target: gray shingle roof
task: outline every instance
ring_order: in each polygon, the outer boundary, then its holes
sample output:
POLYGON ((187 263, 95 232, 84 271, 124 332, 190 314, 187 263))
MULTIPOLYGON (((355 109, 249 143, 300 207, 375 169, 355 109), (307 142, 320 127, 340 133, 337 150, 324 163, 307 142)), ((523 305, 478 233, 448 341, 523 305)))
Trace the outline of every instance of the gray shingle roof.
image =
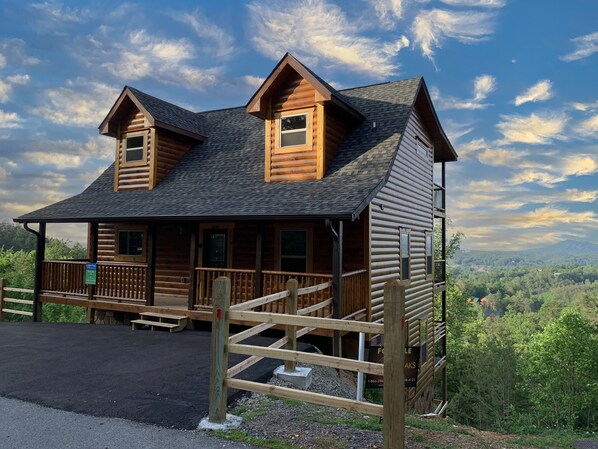
POLYGON ((139 101, 143 106, 152 116, 156 122, 172 126, 179 129, 203 136, 206 136, 206 131, 203 123, 204 121, 202 115, 185 109, 147 94, 132 87, 126 86, 130 91, 139 101))
POLYGON ((406 80, 350 89, 342 91, 343 97, 365 116, 365 120, 347 133, 324 179, 311 181, 265 183, 264 178, 264 122, 247 113, 244 107, 198 113, 207 131, 208 140, 192 148, 156 188, 149 191, 113 191, 114 166, 110 167, 81 194, 19 217, 17 221, 53 221, 57 222, 158 219, 231 218, 316 217, 355 218, 382 184, 389 170, 421 83, 421 77, 406 80))

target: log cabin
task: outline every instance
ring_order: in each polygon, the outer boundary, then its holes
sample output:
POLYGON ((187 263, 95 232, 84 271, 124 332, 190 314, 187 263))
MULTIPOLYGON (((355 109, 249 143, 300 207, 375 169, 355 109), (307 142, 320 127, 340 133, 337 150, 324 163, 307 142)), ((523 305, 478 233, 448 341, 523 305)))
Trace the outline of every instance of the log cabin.
MULTIPOLYGON (((283 290, 288 278, 298 278, 300 288, 332 280, 332 287, 305 297, 302 308, 331 296, 334 301, 318 315, 379 322, 384 319, 383 284, 393 278, 407 283, 406 308, 409 345, 421 346, 421 362, 417 390, 411 395, 414 406, 422 411, 431 407, 436 379, 440 379, 446 404, 445 336, 446 300, 444 265, 445 240, 445 163, 458 160, 456 153, 442 129, 423 78, 414 78, 337 91, 289 53, 284 56, 245 106, 195 113, 126 86, 99 127, 99 133, 115 139, 115 161, 86 189, 78 195, 14 219, 26 226, 39 223, 37 261, 35 295, 37 319, 45 302, 83 306, 98 313, 110 312, 133 315, 149 311, 184 315, 193 320, 211 320, 212 282, 217 276, 228 276, 232 282, 232 304, 283 290), (44 260, 46 223, 88 223, 88 260, 44 260), (97 262, 96 285, 85 284, 85 262, 97 262), (441 229, 440 254, 434 254, 434 224, 441 229)), ((272 306, 271 311, 284 311, 284 307, 272 306)))

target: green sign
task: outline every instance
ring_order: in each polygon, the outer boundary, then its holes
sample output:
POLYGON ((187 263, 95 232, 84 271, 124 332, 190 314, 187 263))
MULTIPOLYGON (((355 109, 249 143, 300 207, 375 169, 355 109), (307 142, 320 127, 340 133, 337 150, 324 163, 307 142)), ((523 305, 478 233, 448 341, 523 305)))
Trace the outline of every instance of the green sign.
POLYGON ((97 264, 95 263, 86 263, 85 272, 85 284, 88 285, 96 285, 97 273, 97 264))

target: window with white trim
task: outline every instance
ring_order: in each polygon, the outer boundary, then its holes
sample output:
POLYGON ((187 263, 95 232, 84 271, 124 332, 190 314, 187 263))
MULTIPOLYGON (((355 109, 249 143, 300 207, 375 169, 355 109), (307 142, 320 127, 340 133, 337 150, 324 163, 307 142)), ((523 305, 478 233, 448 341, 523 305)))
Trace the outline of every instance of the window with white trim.
POLYGON ((400 231, 400 279, 404 281, 406 280, 410 280, 410 268, 411 254, 410 241, 411 243, 410 234, 410 230, 401 228, 400 231))
POLYGON ((286 115, 280 117, 280 147, 283 148, 295 146, 303 146, 307 145, 307 136, 308 120, 307 113, 300 113, 302 114, 286 115))
POLYGON ((124 159, 125 163, 128 163, 142 161, 144 160, 145 144, 145 135, 134 135, 132 136, 127 136, 125 139, 125 155, 124 159))
POLYGON ((427 231, 425 234, 425 245, 426 267, 426 278, 430 280, 433 276, 434 254, 433 232, 427 231))

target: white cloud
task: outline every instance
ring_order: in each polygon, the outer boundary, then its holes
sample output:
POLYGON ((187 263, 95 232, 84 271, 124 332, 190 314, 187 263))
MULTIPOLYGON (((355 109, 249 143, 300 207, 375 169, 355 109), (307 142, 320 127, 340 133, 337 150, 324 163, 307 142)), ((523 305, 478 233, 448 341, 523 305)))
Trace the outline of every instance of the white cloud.
POLYGON ((7 83, 0 79, 0 103, 5 103, 9 101, 10 95, 12 92, 12 85, 8 83, 7 83))
POLYGON ((251 75, 247 75, 247 76, 242 77, 244 83, 253 89, 257 90, 263 83, 265 80, 265 78, 251 75))
POLYGON ((493 18, 493 14, 484 12, 463 11, 455 12, 437 9, 433 9, 420 12, 415 19, 412 26, 415 44, 419 46, 424 56, 433 61, 434 53, 434 48, 440 48, 447 37, 467 44, 487 39, 494 30, 493 18))
POLYGON ((370 0, 370 2, 374 8, 376 14, 382 26, 387 29, 392 29, 396 26, 396 21, 401 19, 403 17, 404 5, 407 0, 370 0))
POLYGON ((500 148, 498 149, 492 149, 488 148, 478 154, 478 160, 483 164, 491 166, 497 166, 510 167, 521 162, 521 160, 526 154, 525 152, 514 150, 509 150, 500 148))
POLYGON ((566 201, 577 202, 592 203, 598 199, 598 190, 589 191, 585 191, 577 189, 566 189, 562 196, 562 200, 566 201))
POLYGON ((0 103, 4 103, 9 101, 11 96, 14 85, 26 85, 29 81, 29 75, 15 75, 7 77, 5 80, 0 79, 0 103))
POLYGON ((547 165, 541 169, 533 169, 535 168, 526 169, 514 174, 507 182, 512 185, 517 185, 527 183, 536 183, 548 187, 553 187, 555 184, 563 182, 573 176, 582 176, 591 175, 598 172, 598 158, 587 154, 577 154, 558 158, 553 165, 547 165))
POLYGON ((481 75, 474 79, 473 94, 472 99, 461 99, 453 97, 442 97, 438 89, 434 88, 431 89, 431 93, 433 100, 437 102, 439 110, 458 109, 468 109, 472 110, 479 109, 484 109, 490 105, 482 102, 487 98, 487 96, 496 89, 496 79, 490 75, 481 75))
POLYGON ((505 6, 507 0, 439 0, 448 5, 455 6, 477 7, 500 8, 505 6))
POLYGON ((102 83, 77 81, 68 81, 67 87, 61 87, 48 89, 43 92, 40 106, 32 108, 30 112, 56 124, 78 126, 88 126, 99 125, 118 96, 120 91, 102 83))
POLYGON ((550 99, 553 95, 551 90, 552 84, 550 80, 542 80, 537 83, 529 88, 524 92, 520 95, 515 98, 514 103, 517 107, 521 105, 528 102, 533 102, 544 101, 550 99))
POLYGON ((29 83, 30 79, 29 75, 25 74, 26 75, 16 75, 7 77, 5 80, 14 85, 25 85, 29 83))
POLYGON ((17 113, 11 112, 7 112, 0 109, 0 129, 5 128, 3 129, 8 129, 21 128, 23 120, 17 113))
POLYGON ((269 1, 254 2, 248 5, 252 27, 252 41, 255 48, 261 53, 274 60, 280 59, 286 51, 292 52, 308 65, 315 66, 321 62, 336 69, 346 69, 383 79, 397 73, 398 64, 393 60, 408 39, 403 36, 394 43, 380 43, 377 39, 360 35, 354 21, 348 19, 343 10, 337 5, 321 0, 303 0, 292 4, 269 1))
POLYGON ((8 38, 4 39, 0 39, 0 50, 2 50, 2 56, 4 59, 4 64, 10 62, 13 64, 29 66, 39 64, 40 60, 37 58, 28 56, 26 50, 26 44, 24 40, 15 38, 8 38))
POLYGON ((443 128, 449 139, 453 144, 457 141, 462 137, 472 132, 474 128, 471 123, 458 123, 451 119, 446 119, 443 124, 443 128))
POLYGON ((197 9, 192 13, 176 13, 172 15, 174 19, 182 23, 189 25, 195 32, 197 36, 208 41, 204 47, 210 53, 219 58, 229 58, 235 51, 234 39, 231 33, 217 26, 197 9))
POLYGON ((585 137, 591 137, 598 136, 598 114, 583 121, 576 127, 576 131, 581 135, 585 137))
POLYGON ((0 166, 0 180, 6 180, 8 177, 8 173, 4 168, 0 166))
POLYGON ((0 69, 2 69, 6 66, 6 62, 7 62, 5 57, 1 54, 0 55, 0 69))
POLYGON ((85 51, 81 57, 91 66, 100 65, 115 77, 124 81, 151 78, 164 83, 180 85, 184 84, 187 88, 200 91, 216 83, 219 70, 215 68, 203 69, 190 65, 189 61, 195 59, 195 49, 191 42, 186 39, 172 39, 162 38, 150 35, 146 30, 138 30, 130 32, 125 43, 112 43, 111 33, 107 30, 103 30, 105 41, 95 37, 90 39, 90 43, 97 49, 92 55, 85 51), (99 53, 102 60, 98 61, 95 53, 99 53))
POLYGON ((589 34, 578 37, 571 39, 575 46, 575 50, 567 55, 561 57, 561 59, 568 62, 585 58, 590 56, 598 51, 598 32, 594 32, 589 34))
POLYGON ((585 154, 581 154, 568 157, 563 159, 560 164, 563 174, 567 176, 577 176, 590 175, 598 172, 598 157, 585 154))
POLYGON ((112 160, 114 157, 114 140, 103 136, 95 136, 88 139, 85 143, 72 140, 49 141, 44 144, 45 148, 42 150, 35 149, 23 152, 24 157, 39 166, 51 165, 57 168, 75 168, 80 167, 86 162, 91 159, 96 160, 112 160))
POLYGON ((598 109, 598 100, 593 102, 584 103, 580 102, 574 102, 570 104, 571 107, 577 111, 586 112, 598 109))
POLYGON ((563 114, 554 114, 538 115, 533 113, 529 116, 509 115, 501 115, 501 121, 496 126, 503 136, 501 143, 512 143, 517 142, 531 144, 548 144, 555 140, 565 140, 565 136, 562 133, 569 118, 563 114))
POLYGON ((72 22, 76 23, 83 22, 89 19, 91 15, 90 9, 83 9, 71 8, 62 4, 61 2, 51 2, 35 3, 30 6, 44 15, 44 19, 56 22, 72 22))
POLYGON ((464 144, 457 146, 456 150, 460 157, 465 157, 473 153, 483 149, 487 148, 488 144, 486 142, 484 138, 477 138, 479 139, 474 139, 464 144))
POLYGON ((503 218, 505 223, 513 227, 520 228, 550 227, 559 224, 566 224, 579 223, 583 224, 598 223, 598 217, 593 211, 583 212, 573 212, 568 210, 549 207, 543 207, 532 211, 503 218))

